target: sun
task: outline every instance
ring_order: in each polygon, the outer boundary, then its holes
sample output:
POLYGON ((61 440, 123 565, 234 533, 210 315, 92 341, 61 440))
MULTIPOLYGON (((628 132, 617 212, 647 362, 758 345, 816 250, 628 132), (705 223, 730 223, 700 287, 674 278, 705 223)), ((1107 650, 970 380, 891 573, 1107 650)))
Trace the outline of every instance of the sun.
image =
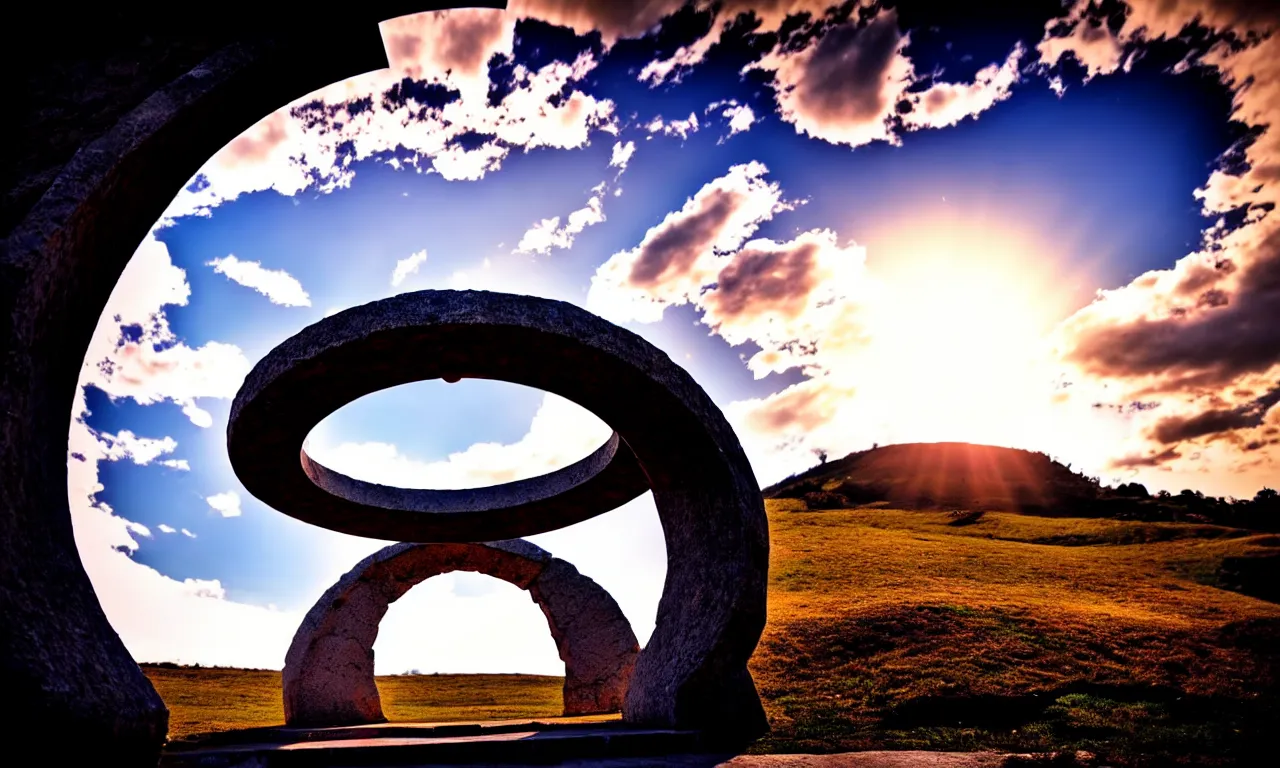
POLYGON ((1034 236, 1006 228, 1001 230, 955 221, 941 221, 932 226, 906 228, 895 235, 891 246, 871 253, 867 264, 878 284, 873 312, 875 332, 867 353, 876 375, 863 378, 862 393, 891 409, 892 442, 960 441, 1034 448, 1044 443, 1054 375, 1046 337, 1053 327, 1073 310, 1073 281, 1059 269, 1063 261, 1034 236))

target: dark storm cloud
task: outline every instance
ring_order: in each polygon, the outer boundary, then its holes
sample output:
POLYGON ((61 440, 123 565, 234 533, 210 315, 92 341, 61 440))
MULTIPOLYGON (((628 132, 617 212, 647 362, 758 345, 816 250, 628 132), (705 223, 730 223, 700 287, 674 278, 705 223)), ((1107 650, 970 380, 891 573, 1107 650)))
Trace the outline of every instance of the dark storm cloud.
POLYGON ((1110 461, 1108 466, 1112 469, 1134 469, 1158 467, 1180 458, 1182 454, 1174 448, 1170 448, 1154 455, 1146 456, 1131 455, 1110 461))
POLYGON ((1160 420, 1152 431, 1152 436, 1161 443, 1174 444, 1202 437, 1213 437, 1237 430, 1255 428, 1261 426, 1268 410, 1280 401, 1280 385, 1252 401, 1235 407, 1209 410, 1191 417, 1174 417, 1160 420))

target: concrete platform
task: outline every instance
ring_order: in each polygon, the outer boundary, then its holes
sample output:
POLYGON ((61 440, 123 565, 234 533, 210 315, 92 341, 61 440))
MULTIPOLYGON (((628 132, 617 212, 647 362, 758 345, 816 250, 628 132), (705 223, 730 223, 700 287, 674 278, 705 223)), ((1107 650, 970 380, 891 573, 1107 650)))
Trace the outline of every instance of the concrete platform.
POLYGON ((555 764, 572 768, 644 768, 651 766, 690 768, 996 768, 1005 765, 1009 755, 990 752, 960 753, 914 751, 874 751, 824 755, 736 755, 706 751, 697 732, 629 727, 614 718, 566 718, 541 721, 515 720, 466 723, 401 723, 314 729, 277 727, 217 733, 171 743, 162 758, 161 768, 408 768, 477 768, 530 768, 555 764))
POLYGON ((700 753, 702 744, 698 732, 635 728, 617 722, 589 722, 505 721, 479 723, 419 724, 388 724, 317 729, 269 728, 228 732, 171 743, 160 760, 164 768, 199 766, 203 768, 327 768, 367 766, 521 764, 540 765, 559 764, 566 761, 640 757, 651 759, 666 755, 700 753))

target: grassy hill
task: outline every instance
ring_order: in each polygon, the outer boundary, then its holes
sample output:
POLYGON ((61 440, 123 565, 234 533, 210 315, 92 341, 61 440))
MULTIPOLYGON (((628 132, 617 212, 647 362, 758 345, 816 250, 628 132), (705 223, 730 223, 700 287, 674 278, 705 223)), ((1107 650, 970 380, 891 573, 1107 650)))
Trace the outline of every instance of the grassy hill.
POLYGON ((843 508, 880 502, 901 509, 994 510, 1043 515, 1200 522, 1280 532, 1280 493, 1265 488, 1252 500, 1213 498, 1187 488, 1176 495, 1163 492, 1151 494, 1141 484, 1127 483, 1111 489, 1040 452, 965 443, 917 443, 877 447, 822 464, 765 489, 765 497, 803 499, 810 508, 843 508))
POLYGON ((1280 537, 1215 526, 1033 516, 988 512, 974 519, 936 512, 871 509, 812 511, 800 500, 770 500, 772 546, 769 624, 752 664, 774 731, 760 748, 776 751, 829 751, 872 748, 1055 750, 1084 749, 1105 755, 1116 764, 1142 765, 1156 759, 1208 764, 1253 753, 1280 722, 1280 605, 1214 587, 1224 559, 1274 552, 1280 537))
POLYGON ((882 501, 901 508, 959 508, 969 510, 1057 511, 1098 497, 1098 485, 1042 453, 1000 447, 959 443, 917 443, 878 447, 817 466, 765 490, 765 495, 774 498, 802 498, 807 494, 826 492, 840 497, 827 502, 834 505, 882 501))
MULTIPOLYGON (((823 752, 873 748, 1024 751, 1089 750, 1116 766, 1254 764, 1251 758, 1280 730, 1280 605, 1235 591, 1227 564, 1241 561, 1276 562, 1280 535, 1199 523, 1035 516, 999 511, 965 513, 871 507, 814 511, 802 498, 767 500, 772 545, 768 625, 751 665, 773 729, 754 751, 823 752)), ((394 720, 550 716, 559 710, 559 678, 443 675, 379 678, 387 715, 394 720)), ((146 668, 171 709, 174 734, 281 722, 278 673, 146 668)))

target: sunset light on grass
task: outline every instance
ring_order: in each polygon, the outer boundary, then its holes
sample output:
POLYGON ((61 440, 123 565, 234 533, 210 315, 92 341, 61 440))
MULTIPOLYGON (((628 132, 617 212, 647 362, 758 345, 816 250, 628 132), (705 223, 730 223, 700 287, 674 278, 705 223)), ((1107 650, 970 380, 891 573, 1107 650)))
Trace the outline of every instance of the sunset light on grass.
MULTIPOLYGON (((109 621, 137 661, 278 670, 300 620, 326 587, 387 543, 307 526, 249 494, 227 458, 230 405, 256 363, 295 333, 350 308, 424 289, 500 291, 568 302, 642 337, 690 374, 727 418, 766 497, 773 541, 769 626, 754 665, 780 749, 1091 746, 1076 724, 1132 686, 1191 690, 1197 706, 1249 700, 1266 676, 1244 650, 1212 640, 1280 617, 1249 571, 1275 547, 1258 526, 1280 480, 1280 20, 1275 4, 1210 0, 938 4, 901 0, 511 0, 506 10, 467 8, 384 19, 379 28, 389 66, 329 85, 274 109, 207 160, 136 248, 85 351, 68 440, 68 494, 79 553, 109 621), (910 709, 959 690, 1004 696, 1053 692, 1034 722, 973 738, 910 709), (923 611, 956 633, 956 669, 923 623, 923 611), (983 675, 985 654, 1001 658, 1000 631, 1026 660, 983 675), (1100 647, 1119 649, 1093 672, 1063 673, 1100 647), (877 644, 873 636, 897 626, 911 642, 877 644), (803 685, 785 672, 821 668, 803 685), (1162 657, 1142 644, 1160 632, 1162 657), (919 655, 916 679, 900 670, 919 655)), ((581 461, 609 438, 614 427, 560 395, 500 381, 469 378, 392 386, 347 403, 312 429, 305 450, 319 462, 362 481, 414 489, 470 489, 534 477, 581 461)), ((431 578, 391 606, 376 638, 376 673, 565 673, 541 610, 516 586, 462 570, 431 578)), ((618 601, 642 647, 653 632, 670 543, 649 492, 612 512, 529 539, 594 579, 618 601)), ((1124 725, 1125 744, 1189 743, 1169 697, 1141 700, 1152 728, 1124 725)), ((259 695, 277 679, 265 671, 242 680, 263 718, 277 714, 259 695)), ((199 705, 227 724, 242 721, 196 695, 185 733, 199 733, 199 705)), ((545 679, 530 710, 496 693, 492 712, 542 712, 545 679)), ((162 666, 146 669, 175 692, 195 678, 162 666)), ((311 53, 345 45, 341 19, 311 53)))

